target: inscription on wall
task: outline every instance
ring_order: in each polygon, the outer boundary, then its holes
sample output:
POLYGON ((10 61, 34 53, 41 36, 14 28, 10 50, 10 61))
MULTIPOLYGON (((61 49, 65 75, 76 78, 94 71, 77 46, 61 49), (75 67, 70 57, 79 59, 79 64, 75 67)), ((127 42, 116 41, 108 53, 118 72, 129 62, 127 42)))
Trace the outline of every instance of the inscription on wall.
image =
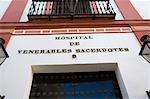
MULTIPOLYGON (((121 52, 129 52, 129 49, 127 48, 86 48, 82 49, 78 48, 79 49, 41 49, 25 50, 18 50, 18 54, 52 54, 67 53, 106 53, 121 52)), ((67 40, 65 41, 69 40, 69 45, 67 46, 80 46, 80 43, 82 42, 73 42, 71 41, 70 43, 70 40, 88 40, 95 39, 91 36, 57 36, 53 39, 58 40, 67 40)))

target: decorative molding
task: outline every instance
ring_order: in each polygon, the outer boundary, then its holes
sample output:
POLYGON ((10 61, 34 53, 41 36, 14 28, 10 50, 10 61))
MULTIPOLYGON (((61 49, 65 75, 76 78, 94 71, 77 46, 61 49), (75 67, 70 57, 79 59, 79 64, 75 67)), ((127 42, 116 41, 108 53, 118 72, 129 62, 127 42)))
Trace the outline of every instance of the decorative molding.
POLYGON ((71 21, 57 21, 41 22, 30 22, 32 23, 28 22, 0 22, 0 29, 48 29, 63 28, 67 28, 65 27, 70 28, 92 28, 109 27, 122 27, 139 26, 150 26, 150 20, 121 20, 109 21, 105 21, 89 20, 77 20, 79 21, 71 20, 73 21, 69 20, 71 21))
POLYGON ((127 33, 132 32, 131 28, 129 27, 114 27, 110 28, 70 28, 54 29, 22 29, 16 30, 18 29, 14 30, 15 31, 11 34, 18 35, 28 35, 43 34, 71 34, 76 33, 80 34, 84 33, 82 34, 87 33, 127 33))

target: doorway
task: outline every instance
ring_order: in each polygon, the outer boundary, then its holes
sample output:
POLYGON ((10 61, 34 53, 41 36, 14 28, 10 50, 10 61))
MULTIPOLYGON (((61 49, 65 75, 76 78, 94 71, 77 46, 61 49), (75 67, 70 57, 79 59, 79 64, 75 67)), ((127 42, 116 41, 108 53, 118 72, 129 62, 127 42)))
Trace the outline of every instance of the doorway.
POLYGON ((28 99, 122 99, 122 97, 120 89, 116 78, 115 71, 96 71, 94 72, 76 72, 58 73, 35 73, 33 76, 33 80, 31 89, 30 94, 30 98, 28 99))

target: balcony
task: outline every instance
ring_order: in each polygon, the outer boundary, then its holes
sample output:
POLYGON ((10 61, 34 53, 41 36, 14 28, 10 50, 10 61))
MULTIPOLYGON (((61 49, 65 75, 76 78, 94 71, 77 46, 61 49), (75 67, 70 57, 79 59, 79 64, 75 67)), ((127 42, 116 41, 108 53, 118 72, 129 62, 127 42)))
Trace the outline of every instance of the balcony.
POLYGON ((29 21, 44 20, 61 19, 66 19, 85 18, 93 18, 91 19, 99 18, 103 19, 104 18, 111 19, 115 19, 115 16, 116 14, 113 9, 109 1, 110 0, 32 0, 32 3, 30 9, 29 8, 28 19, 29 21))

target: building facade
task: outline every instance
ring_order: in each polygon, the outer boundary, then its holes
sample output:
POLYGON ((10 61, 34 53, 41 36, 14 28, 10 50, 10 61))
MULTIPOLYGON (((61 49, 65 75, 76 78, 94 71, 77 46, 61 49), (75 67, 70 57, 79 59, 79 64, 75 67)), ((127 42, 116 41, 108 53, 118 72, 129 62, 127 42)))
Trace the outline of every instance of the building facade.
POLYGON ((146 61, 143 57, 139 55, 142 43, 139 39, 145 35, 150 35, 150 12, 148 11, 150 3, 150 0, 96 0, 98 1, 86 0, 81 1, 79 0, 74 1, 70 0, 20 0, 0 0, 0 38, 4 38, 5 42, 4 46, 9 56, 0 67, 0 96, 5 96, 4 99, 62 99, 85 99, 89 98, 94 99, 149 99, 146 91, 150 90, 150 63, 146 61))

